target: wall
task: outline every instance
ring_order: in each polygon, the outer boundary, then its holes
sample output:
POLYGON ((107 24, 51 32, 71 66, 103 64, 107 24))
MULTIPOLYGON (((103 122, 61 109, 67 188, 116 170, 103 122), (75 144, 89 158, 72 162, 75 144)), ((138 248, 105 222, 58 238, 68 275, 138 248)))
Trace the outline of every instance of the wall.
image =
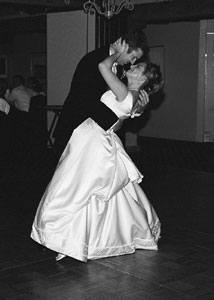
POLYGON ((197 118, 197 97, 198 75, 199 47, 200 22, 180 22, 178 23, 172 23, 161 25, 148 25, 144 30, 147 35, 150 46, 164 46, 165 50, 164 65, 164 75, 165 85, 164 89, 165 97, 160 106, 155 109, 151 110, 150 117, 145 126, 140 130, 139 135, 151 137, 195 141, 197 126, 196 127, 197 118))
POLYGON ((88 16, 82 11, 76 11, 72 12, 51 13, 47 17, 47 33, 48 65, 48 104, 51 105, 57 104, 62 106, 69 91, 70 85, 75 68, 81 57, 91 50, 95 49, 95 20, 94 16, 88 16))

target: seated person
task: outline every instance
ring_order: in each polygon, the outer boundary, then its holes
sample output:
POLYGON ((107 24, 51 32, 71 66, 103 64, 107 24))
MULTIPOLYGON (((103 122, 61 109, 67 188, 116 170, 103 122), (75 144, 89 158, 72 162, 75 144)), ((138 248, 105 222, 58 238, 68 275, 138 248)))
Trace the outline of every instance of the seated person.
POLYGON ((32 90, 32 94, 35 98, 41 96, 42 100, 36 101, 34 102, 37 103, 36 108, 29 108, 29 112, 20 110, 15 106, 7 102, 4 98, 6 88, 2 88, 0 92, 0 121, 1 143, 1 156, 10 161, 12 165, 17 166, 19 165, 37 163, 43 155, 46 150, 47 133, 46 116, 46 111, 43 109, 46 102, 46 98, 45 95, 41 95, 37 92, 32 90))
POLYGON ((25 86, 25 82, 23 76, 19 75, 15 75, 13 78, 13 87, 7 99, 8 103, 15 106, 18 110, 22 111, 29 112, 30 106, 30 100, 33 95, 33 93, 32 89, 28 88, 25 86))

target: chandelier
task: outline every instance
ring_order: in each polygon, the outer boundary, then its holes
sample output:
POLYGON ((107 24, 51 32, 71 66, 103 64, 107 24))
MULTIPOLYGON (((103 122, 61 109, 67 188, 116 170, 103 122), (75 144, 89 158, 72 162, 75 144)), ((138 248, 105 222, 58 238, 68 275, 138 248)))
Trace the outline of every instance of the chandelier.
MULTIPOLYGON (((130 10, 132 10, 134 9, 134 5, 132 2, 132 0, 122 0, 124 1, 118 0, 101 0, 99 5, 96 2, 96 0, 89 0, 84 3, 83 8, 86 13, 94 14, 96 12, 100 15, 102 15, 109 19, 115 15, 119 14, 123 8, 130 10)), ((69 5, 71 1, 69 0, 64 0, 66 5, 69 5)))

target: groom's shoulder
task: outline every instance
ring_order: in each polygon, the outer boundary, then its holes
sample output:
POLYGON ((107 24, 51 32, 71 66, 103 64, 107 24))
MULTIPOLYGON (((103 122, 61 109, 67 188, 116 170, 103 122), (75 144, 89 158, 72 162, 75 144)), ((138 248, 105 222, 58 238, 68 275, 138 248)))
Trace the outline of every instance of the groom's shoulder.
POLYGON ((109 54, 109 46, 105 46, 96 49, 90 52, 89 52, 82 57, 78 64, 76 68, 76 73, 77 71, 82 72, 83 67, 84 68, 90 68, 97 67, 97 63, 98 63, 108 56, 109 54))
POLYGON ((86 54, 85 55, 82 59, 84 60, 85 59, 89 59, 94 57, 98 57, 97 58, 104 56, 102 55, 107 56, 109 51, 109 46, 102 46, 104 47, 97 48, 91 51, 86 54))

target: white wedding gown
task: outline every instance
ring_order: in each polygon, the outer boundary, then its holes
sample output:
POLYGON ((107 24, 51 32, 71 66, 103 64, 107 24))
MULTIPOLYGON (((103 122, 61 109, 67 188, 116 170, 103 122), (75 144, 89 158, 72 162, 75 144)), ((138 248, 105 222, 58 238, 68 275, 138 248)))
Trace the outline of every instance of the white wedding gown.
MULTIPOLYGON (((120 140, 113 130, 114 126, 106 132, 89 117, 79 126, 75 129, 61 157, 52 179, 46 189, 36 213, 32 228, 31 237, 37 242, 57 252, 84 262, 88 260, 133 253, 137 249, 157 250, 157 243, 160 236, 160 221, 154 209, 139 185, 143 177, 124 149, 120 140)), ((131 114, 132 97, 130 92, 122 103, 117 102, 113 94, 109 91, 100 99, 120 117, 131 114)))

